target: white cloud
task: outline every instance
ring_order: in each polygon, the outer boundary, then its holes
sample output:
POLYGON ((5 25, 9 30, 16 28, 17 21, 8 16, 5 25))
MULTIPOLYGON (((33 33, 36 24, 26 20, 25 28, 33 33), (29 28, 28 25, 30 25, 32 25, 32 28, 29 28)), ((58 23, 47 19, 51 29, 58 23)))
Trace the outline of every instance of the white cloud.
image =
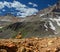
POLYGON ((3 2, 0 2, 0 9, 4 8, 4 6, 3 2))
POLYGON ((28 8, 23 8, 19 10, 23 13, 18 12, 17 15, 21 15, 21 17, 29 16, 36 13, 37 11, 38 13, 38 10, 34 8, 30 8, 26 9, 28 8))
POLYGON ((34 4, 33 7, 37 7, 37 4, 34 4))
POLYGON ((27 4, 34 6, 32 7, 37 7, 38 5, 34 3, 30 2, 27 4))
POLYGON ((3 5, 9 7, 7 8, 11 8, 11 2, 8 2, 4 1, 3 5))
POLYGON ((0 9, 2 9, 6 6, 10 8, 11 6, 10 7, 10 2, 9 2, 3 1, 5 2, 0 2, 0 9))
POLYGON ((11 3, 11 7, 17 7, 20 8, 25 7, 27 6, 17 1, 13 1, 15 2, 11 3))
POLYGON ((56 30, 55 26, 53 25, 51 21, 49 21, 50 27, 52 30, 56 30))
MULTIPOLYGON (((0 9, 2 9, 6 6, 9 8, 13 8, 11 7, 16 8, 14 9, 20 11, 18 12, 17 13, 18 16, 21 15, 21 17, 29 16, 36 13, 37 12, 39 11, 35 8, 30 8, 24 4, 21 3, 17 1, 10 2, 4 1, 5 2, 0 2, 0 9)), ((33 3, 29 3, 34 5, 32 6, 34 7, 38 6, 37 5, 33 3)), ((5 11, 4 9, 3 11, 5 11)))
POLYGON ((32 5, 34 3, 30 2, 28 4, 32 5))

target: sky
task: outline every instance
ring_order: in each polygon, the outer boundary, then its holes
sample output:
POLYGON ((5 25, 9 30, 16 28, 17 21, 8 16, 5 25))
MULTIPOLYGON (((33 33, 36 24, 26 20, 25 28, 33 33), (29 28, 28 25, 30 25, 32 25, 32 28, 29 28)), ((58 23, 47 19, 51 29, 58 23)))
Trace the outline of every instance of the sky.
POLYGON ((31 16, 29 15, 34 15, 41 10, 50 6, 55 5, 53 4, 57 3, 57 0, 0 0, 0 16, 3 15, 5 15, 9 13, 15 16, 22 17, 31 16))

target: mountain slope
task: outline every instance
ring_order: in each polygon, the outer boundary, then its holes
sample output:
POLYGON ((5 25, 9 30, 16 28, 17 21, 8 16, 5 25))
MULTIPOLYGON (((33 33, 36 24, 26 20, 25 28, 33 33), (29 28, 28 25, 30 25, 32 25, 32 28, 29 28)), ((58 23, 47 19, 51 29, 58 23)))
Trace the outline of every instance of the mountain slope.
POLYGON ((11 38, 11 37, 15 37, 18 34, 18 32, 22 32, 22 37, 24 37, 24 38, 33 37, 35 36, 35 37, 53 37, 53 36, 60 36, 59 34, 60 34, 60 3, 58 3, 50 7, 40 11, 39 13, 37 13, 37 15, 34 15, 24 18, 23 20, 7 26, 5 28, 4 27, 1 33, 3 34, 3 36, 1 35, 0 37, 2 37, 2 38, 11 38), (5 36, 5 35, 7 35, 5 36), (58 10, 59 10, 59 11, 58 10), (8 32, 8 33, 7 32, 8 32), (3 37, 4 36, 4 37, 3 37))

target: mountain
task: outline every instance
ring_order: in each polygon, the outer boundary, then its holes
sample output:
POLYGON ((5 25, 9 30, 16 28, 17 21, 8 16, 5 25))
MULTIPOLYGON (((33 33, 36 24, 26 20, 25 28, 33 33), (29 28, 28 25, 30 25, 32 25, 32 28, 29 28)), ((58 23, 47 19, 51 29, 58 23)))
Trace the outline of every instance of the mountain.
MULTIPOLYGON (((56 4, 55 5, 51 6, 48 7, 48 8, 46 8, 38 12, 36 15, 28 16, 22 19, 22 21, 21 22, 19 17, 19 21, 18 20, 14 20, 14 17, 13 18, 11 17, 11 19, 13 19, 13 20, 10 20, 10 22, 15 22, 3 28, 2 29, 0 34, 2 34, 2 35, 0 35, 0 38, 12 38, 14 37, 20 32, 22 33, 22 37, 24 37, 24 38, 33 37, 35 36, 35 37, 54 37, 54 36, 60 36, 60 1, 56 4)), ((4 19, 8 19, 7 17, 4 17, 4 19)), ((10 17, 11 15, 9 16, 10 17)), ((10 18, 9 19, 10 19, 10 18)), ((8 20, 9 21, 9 20, 8 20)))
POLYGON ((0 16, 0 21, 12 22, 14 23, 16 22, 20 22, 23 21, 21 20, 25 18, 20 17, 20 18, 13 15, 9 13, 9 14, 4 15, 6 16, 0 16))
POLYGON ((22 22, 24 19, 20 17, 21 18, 11 15, 13 14, 7 14, 4 16, 0 16, 0 26, 4 26, 14 23, 18 22, 22 22))

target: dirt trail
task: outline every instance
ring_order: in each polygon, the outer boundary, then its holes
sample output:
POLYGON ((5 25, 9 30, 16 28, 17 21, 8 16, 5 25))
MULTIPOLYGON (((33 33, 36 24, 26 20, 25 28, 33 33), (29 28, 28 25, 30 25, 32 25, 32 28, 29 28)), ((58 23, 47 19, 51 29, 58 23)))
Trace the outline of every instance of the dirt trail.
POLYGON ((53 38, 36 38, 22 39, 0 39, 0 52, 60 52, 60 37, 55 37, 53 38))

